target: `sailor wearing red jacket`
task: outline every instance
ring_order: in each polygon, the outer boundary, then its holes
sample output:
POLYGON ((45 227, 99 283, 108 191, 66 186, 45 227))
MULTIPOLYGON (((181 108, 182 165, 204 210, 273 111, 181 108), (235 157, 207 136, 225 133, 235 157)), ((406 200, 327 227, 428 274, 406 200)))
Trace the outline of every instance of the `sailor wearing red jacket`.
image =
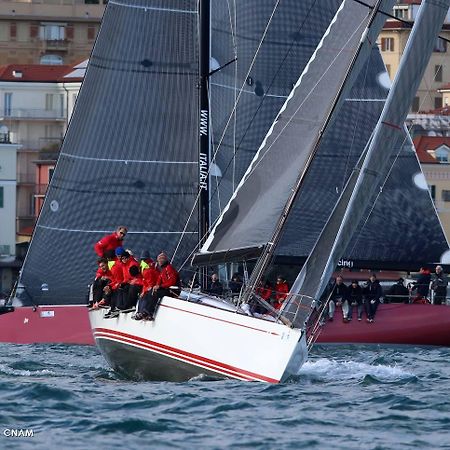
POLYGON ((161 253, 157 258, 157 262, 160 272, 156 285, 152 289, 144 295, 139 304, 139 308, 138 312, 134 317, 135 320, 154 320, 155 311, 159 300, 164 296, 173 296, 177 293, 173 291, 179 291, 179 274, 169 262, 166 253, 161 253))
POLYGON ((106 257, 105 253, 109 250, 115 251, 118 247, 122 247, 124 239, 128 231, 126 227, 120 225, 115 232, 109 235, 105 236, 97 242, 94 246, 95 251, 99 257, 106 257))
POLYGON ((132 255, 126 251, 125 251, 121 257, 120 257, 123 274, 122 279, 122 283, 129 283, 132 277, 131 277, 130 273, 130 269, 132 266, 136 266, 139 270, 139 264, 132 255))
POLYGON ((280 309, 283 302, 286 298, 288 293, 289 293, 289 286, 284 278, 280 275, 278 275, 276 284, 275 289, 275 302, 274 306, 276 309, 280 309))
POLYGON ((153 290, 153 287, 158 284, 160 276, 160 273, 156 268, 154 263, 149 265, 147 266, 149 267, 143 268, 142 272, 143 280, 143 286, 142 295, 143 295, 151 290, 153 290))
POLYGON ((106 258, 99 258, 97 262, 98 264, 98 268, 96 274, 95 279, 92 285, 92 299, 90 304, 94 309, 98 309, 99 303, 103 298, 103 293, 104 289, 111 281, 113 277, 112 273, 108 266, 108 262, 106 258))

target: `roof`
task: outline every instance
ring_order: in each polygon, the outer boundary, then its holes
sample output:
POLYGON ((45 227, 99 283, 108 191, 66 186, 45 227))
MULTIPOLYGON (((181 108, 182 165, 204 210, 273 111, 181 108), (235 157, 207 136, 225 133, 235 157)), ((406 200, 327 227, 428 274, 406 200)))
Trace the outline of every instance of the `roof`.
POLYGON ((439 146, 445 145, 450 148, 450 137, 436 136, 418 136, 413 140, 420 163, 437 164, 441 163, 427 151, 436 150, 439 146))
POLYGON ((0 81, 25 82, 70 82, 68 81, 78 82, 82 81, 82 77, 78 72, 76 76, 69 77, 65 77, 75 71, 73 65, 52 65, 30 64, 10 64, 8 65, 0 66, 0 81))

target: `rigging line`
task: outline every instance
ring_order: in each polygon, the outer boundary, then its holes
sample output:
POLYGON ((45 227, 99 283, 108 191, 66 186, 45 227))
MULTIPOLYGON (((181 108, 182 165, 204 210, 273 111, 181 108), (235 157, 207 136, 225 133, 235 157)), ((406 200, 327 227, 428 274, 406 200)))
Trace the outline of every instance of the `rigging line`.
POLYGON ((221 146, 224 139, 232 118, 235 113, 243 90, 247 80, 254 65, 259 52, 262 46, 262 44, 266 36, 273 18, 281 0, 277 0, 265 28, 262 36, 258 44, 257 48, 250 64, 242 85, 232 110, 228 119, 225 125, 224 130, 218 144, 214 154, 213 159, 214 160, 221 146))
MULTIPOLYGON (((406 25, 410 28, 414 27, 413 26, 413 22, 405 20, 383 10, 379 9, 378 12, 379 13, 387 17, 395 20, 406 25)), ((374 7, 361 0, 352 0, 356 3, 360 4, 369 8, 369 9, 373 9, 374 7)), ((442 39, 442 40, 450 43, 450 39, 444 37, 440 35, 438 35, 438 39, 442 39)))
MULTIPOLYGON (((274 95, 269 95, 265 94, 263 98, 246 127, 242 136, 238 144, 232 160, 230 160, 228 164, 223 171, 223 175, 225 176, 232 162, 235 167, 235 159, 236 155, 239 151, 241 149, 241 145, 247 135, 247 133, 252 125, 258 114, 266 98, 270 96, 275 97, 274 95)), ((277 70, 273 76, 267 89, 267 93, 271 89, 276 79, 282 68, 284 63, 288 57, 294 45, 295 40, 292 39, 291 43, 279 65, 277 70)), ((316 4, 318 0, 314 0, 311 4, 302 22, 298 28, 296 33, 299 33, 307 22, 310 16, 311 12, 313 8, 316 4)), ((233 193, 235 189, 233 180, 233 193)), ((290 96, 284 96, 283 98, 287 98, 290 96)))
MULTIPOLYGON (((53 227, 42 225, 37 225, 38 228, 47 229, 47 230, 67 232, 88 233, 108 233, 112 230, 89 230, 75 229, 65 228, 53 227)), ((128 231, 128 234, 134 234, 138 235, 143 234, 179 234, 183 231, 128 231)), ((193 234, 197 234, 197 231, 190 231, 185 233, 193 234)))
POLYGON ((229 65, 237 61, 237 57, 235 57, 235 58, 226 63, 218 68, 210 72, 209 73, 207 76, 210 77, 217 72, 221 71, 223 69, 229 65))
POLYGON ((188 164, 186 165, 198 164, 198 161, 175 161, 153 160, 140 160, 122 159, 100 158, 89 157, 70 154, 62 151, 59 155, 68 157, 74 159, 90 161, 99 161, 106 162, 123 163, 127 164, 129 163, 146 164, 144 163, 153 164, 181 164, 179 165, 188 164))
MULTIPOLYGON (((355 122, 353 129, 351 144, 347 154, 346 162, 345 167, 343 174, 342 180, 341 191, 343 190, 347 179, 348 178, 347 173, 350 163, 350 159, 354 146, 358 125, 362 119, 359 114, 363 105, 359 102, 357 110, 357 119, 355 122)), ((370 56, 366 63, 366 68, 364 73, 363 88, 367 86, 367 77, 368 71, 370 64, 370 56)))
MULTIPOLYGON (((236 60, 238 56, 237 45, 236 32, 237 24, 237 14, 236 1, 233 2, 233 9, 234 13, 233 17, 230 4, 230 0, 227 0, 227 4, 230 23, 230 28, 232 36, 233 48, 233 52, 236 60)), ((235 186, 236 164, 236 141, 237 119, 237 115, 234 113, 233 118, 232 134, 233 150, 233 160, 232 183, 232 188, 234 192, 235 186)), ((234 104, 237 98, 238 70, 238 64, 234 64, 234 89, 235 87, 234 96, 234 104)))
MULTIPOLYGON (((261 146, 257 153, 257 154, 263 150, 265 151, 260 156, 257 162, 254 158, 255 163, 254 166, 249 166, 248 170, 244 177, 248 178, 254 171, 263 160, 270 150, 294 118, 294 117, 303 106, 307 99, 311 96, 315 89, 319 84, 328 72, 334 63, 345 49, 345 45, 350 41, 363 24, 362 22, 359 27, 357 27, 348 39, 346 43, 342 47, 340 51, 336 54, 334 58, 329 65, 323 72, 322 74, 301 103, 296 110, 295 110, 282 128, 274 138, 267 148, 261 146)), ((292 91, 285 104, 293 97, 295 89, 300 85, 299 82, 302 77, 297 81, 296 85, 292 91)), ((265 138, 263 142, 265 142, 267 138, 271 134, 273 130, 273 125, 278 121, 275 119, 274 123, 265 138)), ((307 72, 308 66, 305 69, 307 72)))
MULTIPOLYGON (((255 53, 250 64, 247 74, 241 87, 241 90, 238 95, 232 110, 226 124, 217 148, 214 152, 210 162, 215 162, 217 154, 224 139, 227 130, 232 118, 235 113, 242 91, 245 85, 246 81, 255 62, 260 49, 267 33, 272 20, 280 2, 280 0, 277 0, 265 28, 255 53)), ((187 227, 187 224, 195 210, 197 206, 201 194, 201 190, 199 187, 198 193, 187 222, 185 228, 187 227)), ((173 258, 181 243, 182 236, 176 247, 173 258)), ((211 169, 211 163, 207 175, 209 178, 211 169)))
POLYGON ((179 13, 192 14, 196 14, 199 12, 196 10, 191 10, 173 9, 156 7, 148 6, 144 6, 126 3, 115 0, 110 0, 108 4, 113 4, 119 6, 127 7, 129 8, 140 9, 145 11, 150 10, 150 11, 171 12, 179 13))

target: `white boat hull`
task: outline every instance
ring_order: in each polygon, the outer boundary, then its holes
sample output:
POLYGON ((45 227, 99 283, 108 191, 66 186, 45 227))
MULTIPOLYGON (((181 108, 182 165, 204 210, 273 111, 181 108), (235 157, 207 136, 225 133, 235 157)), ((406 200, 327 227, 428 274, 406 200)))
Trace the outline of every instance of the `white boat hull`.
POLYGON ((251 381, 259 381, 277 383, 297 374, 307 357, 305 337, 301 330, 290 328, 282 324, 259 319, 223 309, 164 296, 157 311, 155 322, 134 321, 129 314, 120 314, 118 318, 104 319, 105 310, 90 311, 90 321, 96 343, 104 356, 114 370, 132 379, 147 380, 185 381, 202 374, 251 381))

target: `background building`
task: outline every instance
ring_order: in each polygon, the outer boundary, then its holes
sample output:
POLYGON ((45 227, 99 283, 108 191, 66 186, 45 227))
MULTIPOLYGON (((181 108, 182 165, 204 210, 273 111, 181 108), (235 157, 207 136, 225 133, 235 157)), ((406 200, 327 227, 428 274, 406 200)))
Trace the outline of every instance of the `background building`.
POLYGON ((105 6, 106 0, 0 0, 0 64, 16 63, 27 64, 75 64, 89 57, 94 42, 97 34, 105 6))
MULTIPOLYGON (((398 68, 400 60, 407 42, 410 32, 412 24, 416 17, 421 1, 419 0, 406 0, 398 2, 393 11, 394 15, 407 23, 392 19, 388 19, 379 37, 378 42, 382 56, 391 79, 393 79, 398 68)), ((437 92, 441 87, 450 82, 450 50, 445 40, 437 39, 435 44, 435 48, 411 108, 412 112, 436 110, 444 105, 441 93, 437 92)), ((441 33, 444 38, 450 39, 450 14, 448 14, 441 33)))
POLYGON ((450 137, 434 136, 419 136, 414 139, 417 154, 420 162, 435 205, 446 235, 448 240, 450 236, 450 137))
POLYGON ((3 133, 0 133, 0 294, 9 289, 12 283, 18 269, 18 265, 15 258, 16 254, 16 226, 15 222, 16 202, 16 186, 17 182, 16 178, 17 168, 17 150, 18 146, 8 143, 3 129, 3 133))
POLYGON ((82 80, 84 63, 77 67, 63 65, 59 66, 13 64, 0 67, 0 124, 6 136, 5 141, 20 145, 17 155, 17 198, 16 223, 18 243, 29 240, 48 182, 48 177, 53 169, 57 156, 82 80), (37 178, 36 161, 46 160, 48 176, 43 176, 40 172, 37 178))

